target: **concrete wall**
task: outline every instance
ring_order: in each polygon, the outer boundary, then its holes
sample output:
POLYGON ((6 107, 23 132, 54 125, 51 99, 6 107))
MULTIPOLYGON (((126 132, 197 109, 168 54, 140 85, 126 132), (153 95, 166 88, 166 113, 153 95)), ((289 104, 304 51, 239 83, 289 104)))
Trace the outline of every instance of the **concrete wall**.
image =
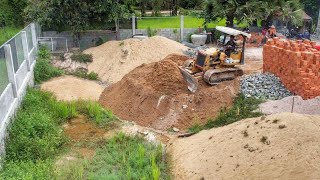
POLYGON ((15 114, 21 103, 26 92, 27 86, 34 86, 34 77, 33 73, 36 62, 37 46, 37 38, 36 26, 35 24, 31 24, 22 31, 17 34, 10 42, 14 41, 16 42, 21 41, 23 48, 16 51, 11 50, 12 44, 5 44, 2 46, 0 48, 4 50, 5 59, 1 60, 6 62, 6 67, 9 80, 6 87, 0 95, 0 158, 5 152, 5 140, 7 136, 8 129, 15 114), (13 65, 17 59, 12 58, 14 53, 15 55, 19 54, 23 54, 23 60, 17 70, 14 69, 13 65), (27 38, 27 31, 33 32, 30 34, 31 38, 27 38))
MULTIPOLYGON (((175 41, 179 41, 180 43, 180 29, 178 28, 165 28, 161 29, 152 29, 156 31, 156 35, 162 36, 175 41)), ((120 29, 120 39, 122 40, 127 39, 132 37, 132 29, 120 29)), ((188 35, 189 33, 193 34, 194 32, 198 30, 198 28, 184 28, 183 35, 183 39, 186 40, 188 39, 188 35)), ((136 29, 136 33, 137 35, 140 34, 147 36, 148 34, 146 29, 136 29)))
POLYGON ((79 48, 82 50, 84 50, 88 48, 96 46, 96 42, 101 38, 104 42, 106 41, 115 40, 117 39, 117 35, 114 31, 104 30, 91 30, 93 31, 88 31, 80 33, 80 42, 78 42, 77 37, 73 35, 71 31, 66 31, 58 33, 57 31, 46 31, 42 32, 42 36, 45 37, 53 37, 54 43, 54 44, 57 47, 53 50, 61 51, 62 50, 66 50, 66 41, 67 39, 68 48, 79 48))

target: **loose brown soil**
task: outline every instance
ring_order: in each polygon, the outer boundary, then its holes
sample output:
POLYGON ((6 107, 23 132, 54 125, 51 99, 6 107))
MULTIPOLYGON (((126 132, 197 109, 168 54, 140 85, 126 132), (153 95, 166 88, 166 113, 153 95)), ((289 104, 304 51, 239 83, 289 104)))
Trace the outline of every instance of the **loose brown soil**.
POLYGON ((67 137, 72 141, 74 142, 81 141, 90 141, 103 139, 106 135, 107 134, 107 130, 103 128, 101 128, 97 126, 92 122, 91 122, 84 116, 80 116, 78 117, 71 120, 71 121, 64 125, 64 132, 67 137))
POLYGON ((290 113, 282 113, 280 114, 271 115, 264 118, 254 118, 240 121, 224 127, 205 130, 191 137, 173 140, 168 147, 173 163, 173 170, 175 179, 220 179, 232 180, 239 179, 317 179, 320 175, 320 150, 320 133, 319 129, 320 125, 320 116, 312 116, 290 113))
POLYGON ((140 125, 162 130, 166 130, 172 127, 176 127, 184 130, 195 124, 205 124, 209 118, 214 118, 222 107, 228 107, 232 105, 232 102, 238 91, 239 87, 239 80, 226 81, 216 86, 209 86, 199 79, 199 90, 195 93, 190 93, 187 89, 187 84, 180 71, 175 61, 181 65, 184 60, 189 59, 184 56, 172 55, 159 62, 148 64, 144 64, 138 67, 125 76, 121 81, 105 89, 101 96, 99 101, 104 107, 109 108, 118 116, 122 119, 134 121, 140 125))

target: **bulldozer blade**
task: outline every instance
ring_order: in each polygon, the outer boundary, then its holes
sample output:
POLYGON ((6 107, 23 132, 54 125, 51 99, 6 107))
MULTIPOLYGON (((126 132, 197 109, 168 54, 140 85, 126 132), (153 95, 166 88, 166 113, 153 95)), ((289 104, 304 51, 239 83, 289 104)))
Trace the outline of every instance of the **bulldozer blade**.
POLYGON ((195 93, 197 91, 198 87, 198 80, 194 77, 186 70, 180 67, 179 68, 183 76, 187 81, 188 86, 188 90, 192 92, 193 93, 195 93))

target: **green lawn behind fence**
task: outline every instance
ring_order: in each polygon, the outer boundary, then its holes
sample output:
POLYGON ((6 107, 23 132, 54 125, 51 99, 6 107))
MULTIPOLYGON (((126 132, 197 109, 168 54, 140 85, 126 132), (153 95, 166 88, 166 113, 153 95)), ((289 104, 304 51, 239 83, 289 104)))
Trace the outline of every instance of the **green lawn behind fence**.
MULTIPOLYGON (((149 27, 153 29, 164 28, 180 28, 180 17, 161 17, 159 18, 146 18, 138 19, 137 26, 138 29, 145 29, 149 27)), ((184 18, 184 27, 187 28, 196 28, 200 26, 203 27, 204 19, 195 17, 187 16, 185 17, 184 18)), ((210 23, 206 26, 209 28, 213 28, 217 26, 225 26, 226 24, 226 19, 222 19, 215 22, 210 23)), ((246 25, 244 24, 239 24, 240 27, 244 27, 246 25)))

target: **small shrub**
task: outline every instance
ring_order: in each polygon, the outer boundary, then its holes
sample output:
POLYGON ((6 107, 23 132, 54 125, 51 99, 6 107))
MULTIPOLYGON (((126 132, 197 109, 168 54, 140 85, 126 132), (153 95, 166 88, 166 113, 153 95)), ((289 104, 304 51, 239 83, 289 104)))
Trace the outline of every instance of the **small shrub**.
POLYGON ((93 72, 90 72, 87 76, 88 79, 91 80, 98 80, 98 74, 92 71, 93 72))
POLYGON ((259 140, 263 143, 266 143, 268 138, 267 136, 261 136, 263 137, 259 140))
POLYGON ((95 46, 99 46, 103 44, 104 42, 104 41, 100 36, 96 42, 95 40, 95 46))
POLYGON ((71 57, 72 60, 75 61, 83 63, 92 62, 93 60, 92 54, 85 54, 79 53, 81 54, 73 54, 71 57))
POLYGON ((152 29, 149 27, 148 26, 147 31, 148 37, 151 37, 156 35, 157 34, 157 30, 152 29))
POLYGON ((35 161, 37 162, 29 161, 18 161, 20 162, 13 161, 9 161, 5 162, 4 168, 0 173, 0 177, 7 180, 18 180, 22 179, 26 180, 41 179, 51 179, 54 175, 54 169, 52 165, 53 163, 49 160, 45 160, 47 161, 35 161))
POLYGON ((72 73, 71 74, 78 77, 85 79, 87 79, 87 70, 83 69, 76 69, 76 71, 72 73))
POLYGON ((53 67, 50 62, 50 54, 48 50, 46 48, 42 47, 39 50, 37 61, 36 66, 35 64, 34 75, 35 81, 36 83, 40 83, 44 81, 47 81, 52 78, 55 77, 61 76, 63 73, 63 71, 58 69, 58 68, 53 67))

